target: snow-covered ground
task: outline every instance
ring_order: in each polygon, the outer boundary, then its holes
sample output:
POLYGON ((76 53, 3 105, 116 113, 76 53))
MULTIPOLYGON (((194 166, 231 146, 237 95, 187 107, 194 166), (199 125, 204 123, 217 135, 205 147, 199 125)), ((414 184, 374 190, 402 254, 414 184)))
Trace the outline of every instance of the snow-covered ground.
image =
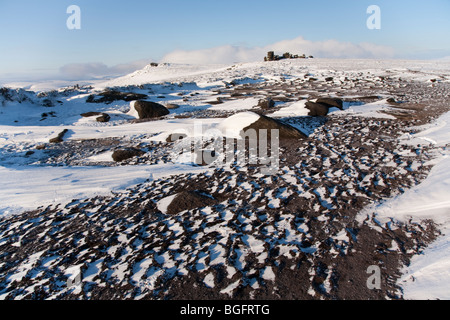
MULTIPOLYGON (((304 59, 266 63, 257 62, 230 66, 208 65, 200 66, 163 64, 157 67, 150 66, 126 76, 104 82, 92 83, 93 89, 84 88, 65 91, 56 85, 53 95, 38 97, 33 93, 19 91, 21 102, 0 100, 0 217, 43 206, 122 191, 145 181, 185 173, 198 173, 210 169, 190 165, 189 163, 166 163, 147 165, 101 166, 102 162, 111 161, 111 151, 89 155, 86 160, 101 163, 94 166, 50 166, 37 160, 44 154, 35 147, 45 143, 64 129, 68 130, 65 141, 77 141, 87 139, 119 138, 131 142, 164 142, 171 133, 185 133, 189 136, 198 138, 199 126, 203 130, 230 130, 235 133, 257 120, 258 116, 252 112, 258 103, 258 97, 247 97, 218 104, 210 104, 217 98, 231 98, 226 94, 219 92, 231 84, 286 82, 314 78, 321 81, 332 76, 332 83, 351 98, 359 95, 358 86, 369 89, 376 84, 383 88, 380 78, 388 77, 397 81, 397 87, 402 88, 402 81, 416 81, 432 86, 450 81, 450 62, 420 61, 401 61, 304 59), (133 85, 133 92, 148 94, 150 100, 162 103, 173 103, 181 105, 163 120, 137 123, 129 122, 136 117, 129 102, 119 101, 109 104, 89 104, 85 102, 89 95, 113 86, 125 91, 133 85), (227 119, 217 117, 197 119, 177 116, 196 111, 240 113, 227 119), (105 112, 112 116, 110 123, 99 123, 91 118, 82 118, 80 114, 92 111, 105 112), (44 97, 49 97, 55 105, 50 108, 42 106, 44 97), (359 84, 347 82, 346 78, 359 78, 359 84), (34 154, 25 156, 32 149, 34 154)), ((433 123, 417 129, 419 133, 402 137, 401 143, 413 145, 432 144, 435 148, 434 158, 430 164, 434 166, 427 180, 397 197, 367 208, 376 212, 376 218, 382 222, 392 218, 402 221, 432 219, 440 225, 443 235, 419 256, 414 257, 410 266, 406 268, 400 283, 406 299, 450 299, 450 188, 450 150, 450 113, 446 113, 433 123)), ((379 100, 356 105, 346 104, 344 110, 331 110, 334 115, 394 119, 388 112, 392 107, 386 100, 389 96, 387 88, 379 92, 379 100)), ((304 100, 277 103, 277 110, 271 115, 275 118, 304 117, 308 115, 304 100)), ((38 91, 52 87, 52 83, 26 87, 38 91)), ((264 279, 272 279, 275 275, 269 266, 263 274, 264 279)), ((170 198, 158 203, 163 213, 167 208, 170 198)), ((332 95, 337 92, 326 88, 328 94, 332 95)))
POLYGON ((36 209, 37 207, 69 202, 73 199, 87 198, 102 195, 107 195, 113 192, 123 191, 131 186, 154 179, 160 179, 170 175, 199 172, 206 170, 186 165, 174 164, 172 165, 154 165, 107 167, 17 167, 10 168, 0 167, 0 175, 2 182, 0 186, 0 208, 2 215, 6 215, 36 209))
POLYGON ((14 88, 23 88, 37 92, 55 90, 65 86, 78 84, 83 85, 91 85, 99 90, 109 87, 120 87, 133 85, 137 86, 150 83, 163 83, 167 82, 184 83, 194 82, 200 86, 209 86, 244 78, 251 79, 261 77, 267 79, 279 79, 285 77, 302 77, 306 74, 316 77, 323 78, 335 75, 340 76, 352 74, 356 75, 387 76, 392 76, 406 80, 428 81, 432 79, 446 78, 441 80, 448 81, 450 76, 450 60, 377 60, 355 59, 301 59, 294 61, 281 61, 264 64, 260 62, 248 63, 238 63, 232 66, 211 64, 199 65, 194 65, 163 63, 156 67, 149 65, 142 69, 125 76, 109 80, 75 81, 68 82, 60 81, 42 81, 37 84, 16 82, 6 83, 2 86, 14 88))
POLYGON ((437 241, 424 250, 423 254, 413 258, 410 266, 405 269, 400 284, 403 288, 406 299, 439 299, 446 300, 450 299, 450 168, 450 112, 445 114, 433 123, 418 129, 420 133, 404 136, 404 142, 413 146, 420 144, 430 144, 437 148, 435 157, 430 164, 434 166, 426 180, 417 186, 407 191, 403 194, 391 200, 381 203, 374 209, 377 219, 381 222, 386 222, 393 217, 398 220, 405 222, 412 220, 417 222, 421 220, 430 219, 439 224, 442 235, 437 241))

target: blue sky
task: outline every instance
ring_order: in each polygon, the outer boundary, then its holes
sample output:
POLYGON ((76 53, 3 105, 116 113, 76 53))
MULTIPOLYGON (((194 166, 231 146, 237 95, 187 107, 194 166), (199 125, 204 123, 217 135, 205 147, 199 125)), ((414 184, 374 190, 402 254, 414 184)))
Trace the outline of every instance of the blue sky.
MULTIPOLYGON (((450 42, 448 38, 450 31, 450 0, 417 1, 413 0, 363 0, 319 1, 286 0, 282 1, 252 0, 188 0, 143 1, 139 0, 118 1, 82 0, 0 0, 0 28, 2 32, 0 52, 0 78, 19 78, 52 76, 62 71, 72 70, 79 65, 102 72, 126 71, 136 69, 145 61, 158 61, 174 51, 181 50, 187 52, 224 46, 240 47, 249 49, 257 47, 265 48, 271 44, 300 37, 309 43, 308 49, 313 51, 321 44, 322 50, 317 51, 324 57, 333 55, 333 48, 328 45, 325 50, 322 42, 332 40, 345 45, 340 54, 345 57, 351 56, 352 44, 368 43, 388 49, 392 58, 433 59, 450 56, 450 42), (370 30, 366 27, 367 7, 374 4, 381 8, 381 30, 370 30), (66 21, 70 15, 65 12, 70 5, 78 5, 81 10, 81 30, 69 30, 66 26, 66 21)), ((381 52, 376 50, 369 57, 374 57, 381 52)))

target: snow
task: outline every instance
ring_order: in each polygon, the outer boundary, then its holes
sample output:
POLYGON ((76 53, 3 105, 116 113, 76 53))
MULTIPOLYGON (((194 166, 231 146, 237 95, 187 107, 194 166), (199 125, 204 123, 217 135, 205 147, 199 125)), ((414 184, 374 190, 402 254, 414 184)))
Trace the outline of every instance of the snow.
POLYGON ((218 127, 226 137, 233 138, 239 138, 241 131, 252 124, 257 121, 260 117, 259 115, 253 112, 243 112, 232 116, 222 121, 218 127))
POLYGON ((389 119, 395 119, 395 117, 391 115, 382 112, 389 111, 390 108, 388 102, 385 100, 375 102, 357 106, 351 106, 347 109, 343 110, 339 110, 332 112, 338 115, 345 115, 376 118, 389 119))
MULTIPOLYGON (((440 151, 432 162, 434 166, 426 180, 399 196, 378 205, 375 209, 379 221, 386 222, 392 217, 400 221, 407 222, 410 218, 415 221, 431 219, 438 224, 443 235, 433 243, 420 255, 413 257, 410 266, 405 268, 400 283, 404 291, 404 299, 450 299, 450 201, 449 197, 450 191, 450 151, 446 145, 450 143, 450 112, 442 116, 433 123, 425 126, 415 135, 404 137, 406 143, 413 145, 418 144, 431 143, 436 147, 440 147, 440 151)), ((362 211, 361 216, 366 213, 362 211)))
POLYGON ((205 285, 210 288, 214 288, 215 284, 214 283, 214 274, 211 273, 206 276, 205 275, 204 281, 205 285))
POLYGON ((140 85, 150 83, 166 82, 171 80, 179 82, 191 82, 188 80, 193 78, 202 79, 202 76, 208 76, 212 73, 222 71, 228 67, 227 65, 207 65, 173 64, 165 63, 158 66, 157 68, 149 65, 142 69, 125 76, 102 82, 96 84, 95 87, 100 90, 109 87, 117 87, 133 85, 140 85))
POLYGON ((428 247, 422 255, 413 258, 410 266, 404 271, 404 275, 401 279, 400 284, 403 288, 405 299, 412 300, 450 300, 450 294, 449 290, 450 280, 450 243, 447 236, 441 238, 428 247))
POLYGON ((109 151, 102 153, 86 158, 86 160, 94 162, 109 162, 113 161, 112 154, 113 156, 113 151, 109 151))
POLYGON ((302 100, 294 103, 275 112, 270 115, 272 117, 295 117, 308 116, 310 110, 306 108, 306 100, 302 100))
POLYGON ((234 111, 248 110, 252 109, 257 106, 259 100, 255 98, 249 98, 247 99, 243 99, 224 102, 224 103, 216 105, 207 109, 211 110, 215 110, 234 111))
POLYGON ((135 106, 136 101, 131 101, 130 104, 130 109, 128 113, 127 114, 137 119, 139 119, 139 115, 137 111, 134 106, 135 106))
POLYGON ((204 169, 174 164, 160 165, 125 166, 115 167, 20 167, 12 168, 0 167, 0 209, 0 216, 17 213, 27 210, 31 210, 41 206, 69 202, 73 199, 85 198, 100 195, 108 195, 113 191, 120 191, 150 179, 157 179, 177 173, 200 172, 204 169))
POLYGON ((449 143, 450 143, 449 131, 450 121, 450 112, 443 115, 432 123, 418 128, 419 132, 412 136, 408 136, 404 139, 408 139, 408 143, 413 145, 422 143, 423 144, 431 143, 431 144, 442 147, 449 143))
POLYGON ((160 211, 165 214, 166 214, 168 206, 169 206, 177 195, 178 194, 176 194, 164 198, 159 201, 158 200, 157 206, 160 211))
POLYGON ((262 273, 262 278, 267 281, 274 281, 275 279, 275 275, 273 271, 272 267, 269 266, 265 268, 262 273))

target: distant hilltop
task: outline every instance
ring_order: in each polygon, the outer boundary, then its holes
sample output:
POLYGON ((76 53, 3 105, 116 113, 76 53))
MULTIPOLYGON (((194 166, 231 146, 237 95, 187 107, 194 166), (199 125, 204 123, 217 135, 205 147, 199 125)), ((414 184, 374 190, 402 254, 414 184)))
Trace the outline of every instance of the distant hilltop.
POLYGON ((299 55, 294 55, 288 52, 284 53, 282 56, 276 55, 275 56, 274 51, 269 51, 266 57, 264 57, 264 61, 276 61, 286 59, 305 59, 309 58, 311 59, 315 57, 311 56, 308 56, 308 58, 305 54, 299 55))

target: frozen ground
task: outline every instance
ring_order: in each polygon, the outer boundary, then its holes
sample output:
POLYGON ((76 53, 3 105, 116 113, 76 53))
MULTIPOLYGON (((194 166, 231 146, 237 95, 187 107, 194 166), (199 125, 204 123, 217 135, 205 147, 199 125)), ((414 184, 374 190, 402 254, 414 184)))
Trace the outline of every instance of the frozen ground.
POLYGON ((448 299, 450 290, 448 225, 450 180, 446 171, 448 164, 450 62, 303 59, 268 63, 239 64, 232 66, 197 66, 164 64, 157 67, 149 66, 130 75, 87 87, 56 88, 52 91, 3 90, 0 99, 0 212, 3 217, 0 229, 0 297, 5 298, 65 298, 128 297, 135 298, 182 297, 187 288, 199 288, 200 297, 353 298, 448 299), (279 119, 301 130, 309 136, 308 140, 282 147, 282 165, 276 177, 262 177, 259 170, 216 162, 206 167, 194 165, 195 155, 176 153, 183 141, 172 144, 166 140, 171 133, 182 133, 195 140, 244 128, 258 119, 256 112, 279 119), (148 100, 180 105, 166 117, 151 121, 138 121, 129 101, 116 100, 111 103, 86 103, 89 97, 112 87, 123 92, 146 94, 148 100), (321 97, 339 97, 344 100, 344 110, 333 109, 326 119, 309 117, 304 103, 321 97), (367 292, 364 277, 368 261, 376 265, 381 261, 386 274, 381 292, 367 292), (137 147, 145 154, 118 164, 112 160, 112 151, 124 147, 137 147), (84 286, 73 288, 65 286, 65 276, 73 266, 81 266, 84 286), (170 215, 184 184, 193 203, 204 201, 205 206, 183 206, 170 215), (94 111, 108 114, 112 119, 105 124, 80 114, 94 111), (268 110, 260 110, 258 100, 271 96, 276 105, 268 110), (68 129, 62 144, 50 144, 49 139, 68 129), (442 234, 434 243, 435 231, 425 220, 433 220, 442 234), (350 277, 358 289, 355 293, 344 281, 350 277), (297 279, 297 285, 289 288, 289 279, 297 279), (166 240, 158 238, 161 231, 166 240))

